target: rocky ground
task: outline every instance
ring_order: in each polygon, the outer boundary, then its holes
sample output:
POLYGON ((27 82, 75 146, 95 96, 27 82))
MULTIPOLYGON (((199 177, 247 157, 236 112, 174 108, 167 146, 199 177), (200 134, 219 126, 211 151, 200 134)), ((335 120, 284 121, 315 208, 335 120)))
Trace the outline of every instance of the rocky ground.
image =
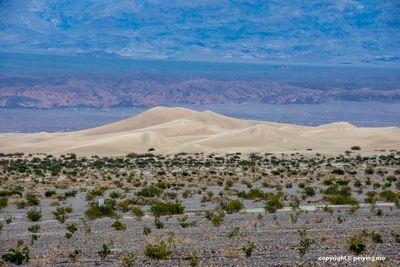
MULTIPOLYGON (((56 164, 62 165, 58 173, 31 171, 45 163, 28 155, 4 155, 1 161, 2 175, 0 199, 8 198, 6 204, 0 200, 1 210, 0 253, 5 267, 13 262, 6 255, 22 255, 21 264, 33 266, 134 266, 255 266, 400 266, 400 224, 398 155, 392 156, 361 158, 349 157, 330 159, 319 156, 311 159, 314 171, 304 172, 306 164, 302 163, 296 166, 297 158, 292 155, 271 167, 266 162, 267 154, 256 159, 253 168, 244 167, 232 172, 233 159, 227 160, 219 167, 221 159, 209 157, 206 167, 194 167, 205 158, 199 155, 195 156, 181 155, 182 161, 175 157, 169 164, 166 157, 154 160, 153 156, 139 156, 129 164, 127 160, 109 161, 97 170, 89 168, 92 160, 66 156, 56 164), (166 214, 156 214, 154 210, 157 200, 166 203, 179 203, 184 209, 166 210, 166 214), (112 214, 98 213, 94 216, 88 213, 92 204, 96 206, 100 198, 105 200, 105 207, 110 207, 112 214), (337 262, 326 262, 321 257, 345 256, 350 258, 337 262), (31 210, 40 210, 41 217, 35 222, 28 215, 31 210), (337 204, 328 191, 336 189, 336 195, 344 197, 337 204), (288 175, 288 170, 276 172, 275 166, 293 165, 288 175), (384 261, 362 260, 356 257, 385 257, 384 261), (149 253, 149 244, 157 246, 158 255, 149 253), (171 162, 181 171, 173 176, 171 162), (68 207, 67 211, 56 216, 55 210, 68 207), (150 165, 143 163, 147 157, 153 158, 150 165), (25 258, 29 249, 29 260, 25 258), (114 226, 117 221, 121 227, 114 226)), ((94 159, 94 165, 99 165, 102 159, 94 159)), ((53 168, 56 161, 46 166, 53 168)))

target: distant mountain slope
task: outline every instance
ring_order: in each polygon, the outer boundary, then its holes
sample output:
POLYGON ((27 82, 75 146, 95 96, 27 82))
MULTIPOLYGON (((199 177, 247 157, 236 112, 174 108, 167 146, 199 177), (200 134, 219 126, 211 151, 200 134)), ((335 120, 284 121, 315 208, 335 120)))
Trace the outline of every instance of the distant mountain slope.
POLYGON ((242 120, 224 116, 208 111, 200 112, 182 108, 175 108, 157 107, 122 121, 91 129, 76 132, 19 134, 14 133, 0 134, 0 152, 8 152, 45 153, 60 154, 72 152, 84 155, 123 155, 131 152, 144 153, 153 148, 156 153, 200 152, 209 153, 229 153, 240 152, 247 153, 254 152, 293 153, 297 152, 308 153, 341 154, 355 144, 362 148, 362 153, 373 153, 377 149, 400 150, 400 129, 395 127, 379 128, 358 128, 348 123, 335 123, 314 127, 255 121, 242 120))
POLYGON ((173 1, 151 0, 142 1, 134 0, 103 1, 81 0, 26 0, 22 1, 4 0, 0 2, 0 50, 66 54, 88 53, 99 57, 106 53, 138 58, 152 58, 252 61, 315 62, 334 63, 387 62, 400 63, 400 6, 398 1, 322 0, 292 1, 268 0, 240 0, 236 1, 218 0, 181 0, 173 1))

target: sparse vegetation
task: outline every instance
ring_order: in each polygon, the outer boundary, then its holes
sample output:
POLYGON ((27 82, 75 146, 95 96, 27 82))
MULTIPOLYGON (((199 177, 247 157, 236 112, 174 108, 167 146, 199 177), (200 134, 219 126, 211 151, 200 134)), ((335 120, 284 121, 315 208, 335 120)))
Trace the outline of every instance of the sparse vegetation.
POLYGON ((32 209, 27 212, 27 216, 30 220, 35 222, 40 220, 42 217, 42 213, 40 209, 34 208, 32 209))
POLYGON ((146 256, 152 259, 159 260, 165 260, 169 259, 173 252, 172 248, 170 247, 171 245, 170 243, 163 240, 161 240, 159 244, 147 244, 147 245, 144 252, 146 256))

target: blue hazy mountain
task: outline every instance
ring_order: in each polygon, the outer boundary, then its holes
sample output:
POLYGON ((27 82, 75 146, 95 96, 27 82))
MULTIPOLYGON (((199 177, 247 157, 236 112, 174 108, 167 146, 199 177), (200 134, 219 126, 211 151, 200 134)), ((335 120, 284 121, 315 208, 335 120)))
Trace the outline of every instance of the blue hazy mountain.
POLYGON ((350 0, 294 0, 290 1, 244 0, 229 1, 225 0, 176 0, 172 1, 152 0, 145 1, 125 0, 112 1, 76 0, 0 0, 0 50, 12 52, 71 55, 86 54, 97 57, 122 56, 138 58, 227 61, 264 61, 331 63, 357 63, 400 62, 400 2, 396 0, 366 0, 362 1, 350 0))

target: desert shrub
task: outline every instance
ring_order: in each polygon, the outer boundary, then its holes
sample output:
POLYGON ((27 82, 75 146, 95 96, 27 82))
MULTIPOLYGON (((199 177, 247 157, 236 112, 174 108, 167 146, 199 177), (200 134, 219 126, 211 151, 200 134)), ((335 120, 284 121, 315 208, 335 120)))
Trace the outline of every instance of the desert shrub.
POLYGON ((32 208, 34 209, 29 210, 27 213, 27 217, 32 221, 38 221, 42 218, 42 214, 40 209, 32 208))
POLYGON ((115 198, 113 199, 119 198, 123 195, 121 193, 116 191, 112 191, 109 195, 110 198, 115 198))
POLYGON ((384 190, 386 191, 382 191, 379 195, 380 195, 380 197, 389 202, 395 202, 399 197, 399 195, 394 192, 390 190, 384 190))
POLYGON ((239 200, 231 200, 227 202, 220 202, 220 207, 228 213, 230 214, 236 212, 238 212, 244 208, 244 207, 243 203, 239 200))
POLYGON ((22 193, 23 189, 21 188, 13 188, 15 189, 1 190, 0 191, 0 197, 10 197, 15 195, 19 195, 17 196, 21 197, 24 195, 22 193))
POLYGON ((383 243, 382 237, 381 234, 380 234, 376 232, 372 232, 371 235, 372 242, 373 241, 376 243, 383 243))
POLYGON ((155 217, 154 222, 155 226, 157 229, 161 229, 164 228, 164 224, 160 219, 159 217, 155 217))
POLYGON ((53 210, 53 215, 54 219, 58 220, 60 223, 64 223, 68 218, 68 213, 72 212, 72 208, 70 207, 64 208, 66 207, 58 207, 54 212, 53 210))
POLYGON ((185 198, 191 197, 193 194, 194 193, 190 190, 184 190, 186 191, 182 192, 182 197, 185 198))
POLYGON ((49 190, 45 191, 45 197, 52 197, 52 196, 57 194, 58 193, 54 190, 49 190))
POLYGON ((33 193, 27 193, 25 198, 28 205, 33 206, 38 206, 40 204, 40 200, 39 196, 33 193))
POLYGON ((70 190, 72 191, 68 191, 64 193, 64 197, 67 198, 71 197, 75 197, 77 193, 77 190, 70 190))
POLYGON ((74 249, 73 251, 68 254, 68 255, 71 259, 72 260, 76 260, 81 253, 81 250, 77 249, 74 249))
POLYGON ((265 193, 259 188, 252 188, 247 192, 243 191, 238 193, 238 197, 240 197, 248 199, 264 199, 265 197, 265 193))
POLYGON ((345 173, 346 172, 342 169, 336 168, 333 170, 332 169, 332 173, 335 174, 340 175, 344 175, 345 173))
POLYGON ((361 150, 361 147, 359 146, 355 146, 357 145, 353 146, 352 145, 351 150, 361 150))
POLYGON ((30 253, 29 249, 24 243, 21 239, 18 242, 17 248, 13 248, 8 250, 8 252, 4 253, 2 256, 3 261, 14 264, 20 265, 24 263, 28 263, 30 259, 29 253, 30 253))
POLYGON ((107 188, 101 187, 102 188, 97 188, 92 190, 88 192, 87 193, 86 198, 89 202, 90 201, 99 196, 103 196, 104 192, 108 189, 107 188))
POLYGON ((157 187, 155 186, 148 186, 143 188, 135 194, 138 196, 149 197, 159 197, 162 193, 163 191, 157 187))
POLYGON ((123 223, 119 220, 116 220, 111 226, 116 230, 126 230, 127 226, 127 225, 123 223))
POLYGON ((92 220, 97 218, 106 217, 114 217, 117 215, 114 209, 114 207, 108 204, 103 205, 105 206, 100 206, 95 202, 90 204, 89 208, 85 211, 85 215, 88 219, 92 220))
POLYGON ((102 260, 106 259, 111 252, 111 251, 110 247, 106 244, 103 244, 101 250, 98 251, 98 253, 102 260))
POLYGON ((354 198, 350 196, 334 195, 328 197, 329 202, 334 205, 347 205, 345 204, 354 205, 359 204, 359 202, 354 198))
POLYGON ((366 194, 365 202, 368 203, 372 204, 376 203, 376 197, 377 193, 374 191, 368 191, 366 194))
POLYGON ((165 260, 169 259, 173 252, 173 251, 169 245, 163 240, 161 240, 159 244, 147 244, 147 245, 144 252, 146 256, 152 259, 159 260, 165 260))
POLYGON ((31 226, 28 228, 28 230, 29 232, 34 233, 38 233, 40 231, 41 227, 40 225, 36 224, 31 226))
POLYGON ((228 233, 228 237, 231 238, 236 237, 240 235, 240 227, 235 227, 228 233))
POLYGON ((66 227, 67 230, 72 233, 75 233, 78 229, 75 223, 69 223, 71 224, 67 224, 66 227))
POLYGON ((22 209, 26 208, 27 204, 26 201, 22 200, 19 200, 15 202, 14 203, 18 209, 22 209))
POLYGON ((144 211, 139 207, 131 207, 130 209, 133 214, 138 217, 141 217, 145 215, 144 211))
POLYGON ((362 235, 353 235, 348 242, 349 244, 349 249, 357 254, 357 255, 361 253, 365 250, 366 246, 362 235))
POLYGON ((170 215, 183 214, 185 208, 184 207, 180 202, 169 202, 155 201, 151 206, 151 208, 150 209, 153 214, 153 215, 157 216, 166 215, 170 215))
POLYGON ((391 234, 397 243, 400 243, 400 232, 398 232, 392 231, 391 234))
POLYGON ((39 239, 40 236, 36 234, 32 234, 31 237, 31 241, 30 245, 33 246, 35 242, 39 239))
POLYGON ((343 186, 339 187, 336 185, 330 185, 324 192, 324 194, 329 195, 325 197, 331 204, 337 205, 341 205, 348 204, 353 205, 358 204, 358 201, 351 196, 351 191, 350 187, 346 186, 343 186))
POLYGON ((300 241, 298 251, 300 255, 300 256, 304 256, 308 250, 310 246, 314 244, 315 242, 314 240, 307 237, 306 234, 306 232, 303 228, 302 230, 298 230, 298 234, 300 238, 300 241))
POLYGON ((284 205, 283 204, 281 200, 281 198, 283 194, 279 192, 277 193, 270 193, 266 194, 266 204, 265 209, 270 213, 274 213, 279 209, 283 208, 284 205))
POLYGON ((189 261, 190 265, 194 267, 197 266, 198 266, 200 259, 199 257, 194 255, 189 255, 191 256, 187 256, 182 259, 189 261))
POLYGON ((180 225, 182 228, 196 227, 197 225, 197 221, 193 221, 191 222, 181 222, 180 225))
POLYGON ((214 226, 221 226, 224 221, 224 213, 221 211, 214 211, 216 212, 210 211, 206 211, 205 217, 212 222, 214 226))
POLYGON ((143 229, 143 234, 148 235, 151 233, 151 228, 145 226, 143 229))
POLYGON ((134 253, 135 252, 128 252, 124 254, 123 254, 119 259, 122 266, 125 267, 130 267, 134 266, 136 261, 136 257, 134 253))
POLYGON ((245 253, 246 257, 250 257, 252 255, 253 251, 256 247, 255 243, 250 241, 248 242, 244 245, 243 244, 242 249, 245 253))
POLYGON ((6 197, 1 197, 0 200, 0 210, 6 207, 7 207, 8 203, 8 198, 6 197))
POLYGON ((371 175, 374 174, 374 169, 371 167, 367 167, 365 170, 365 174, 367 175, 371 175))
POLYGON ((344 222, 345 220, 342 216, 338 215, 337 218, 336 217, 338 223, 340 224, 344 222))
POLYGON ((305 188, 304 186, 303 193, 308 196, 313 196, 315 195, 315 191, 313 187, 307 186, 305 188))

